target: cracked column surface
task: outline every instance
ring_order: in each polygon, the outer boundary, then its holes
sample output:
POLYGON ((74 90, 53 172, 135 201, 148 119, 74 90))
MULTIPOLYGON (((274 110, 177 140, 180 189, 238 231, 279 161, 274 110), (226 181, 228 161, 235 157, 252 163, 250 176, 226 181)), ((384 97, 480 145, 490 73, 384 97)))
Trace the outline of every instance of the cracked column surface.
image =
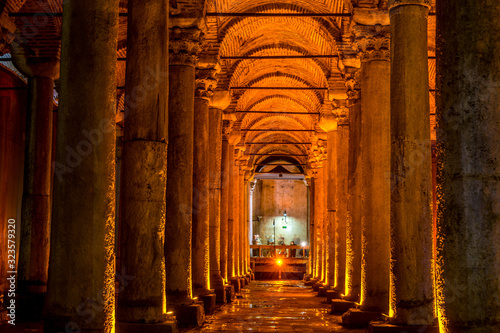
POLYGON ((127 50, 125 117, 122 162, 120 245, 121 265, 119 270, 135 277, 118 295, 117 321, 127 323, 145 322, 150 323, 162 322, 165 304, 165 265, 164 248, 167 166, 168 124, 168 14, 168 3, 164 1, 152 1, 132 0, 128 3, 129 21, 128 26, 129 46, 127 50), (139 98, 134 98, 139 90, 143 95, 139 98))
POLYGON ((437 200, 438 204, 437 219, 437 267, 438 307, 441 331, 446 333, 477 332, 500 332, 500 326, 500 165, 499 161, 500 151, 500 2, 489 0, 466 1, 437 1, 437 108, 437 200))
POLYGON ((435 320, 432 272, 432 233, 431 188, 432 182, 430 128, 429 84, 427 46, 427 20, 430 3, 425 0, 398 0, 390 2, 391 36, 391 89, 390 93, 391 105, 391 291, 391 322, 395 324, 420 325, 433 325, 435 320))
POLYGON ((61 85, 56 152, 55 178, 51 234, 51 247, 47 293, 45 308, 44 332, 78 331, 112 332, 114 327, 115 281, 115 231, 115 173, 116 63, 119 6, 117 0, 89 0, 85 1, 69 1, 64 3, 61 70, 61 85), (82 310, 95 307, 95 298, 101 311, 92 311, 93 321, 87 315, 82 315, 82 310))
POLYGON ((169 79, 170 84, 169 95, 169 146, 168 153, 166 227, 165 252, 166 270, 166 290, 168 309, 180 306, 192 304, 192 216, 193 182, 194 101, 195 81, 195 67, 201 46, 201 30, 195 27, 186 29, 175 27, 171 29, 169 45, 170 50, 169 79))

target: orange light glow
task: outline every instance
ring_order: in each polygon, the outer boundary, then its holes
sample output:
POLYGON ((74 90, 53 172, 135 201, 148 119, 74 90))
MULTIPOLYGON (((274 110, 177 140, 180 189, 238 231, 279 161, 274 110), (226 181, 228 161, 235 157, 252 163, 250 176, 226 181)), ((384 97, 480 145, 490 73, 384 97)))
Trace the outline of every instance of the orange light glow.
POLYGON ((277 265, 280 266, 282 265, 282 260, 281 259, 277 259, 276 262, 277 265))

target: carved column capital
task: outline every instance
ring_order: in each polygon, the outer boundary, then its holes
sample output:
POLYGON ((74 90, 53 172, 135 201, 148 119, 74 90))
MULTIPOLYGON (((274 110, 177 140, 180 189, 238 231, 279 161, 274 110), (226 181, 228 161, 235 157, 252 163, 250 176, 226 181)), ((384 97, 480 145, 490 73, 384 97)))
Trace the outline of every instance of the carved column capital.
POLYGON ((389 0, 389 9, 391 10, 395 8, 400 6, 411 5, 415 5, 422 6, 426 7, 430 9, 431 8, 431 4, 430 0, 389 0))
POLYGON ((375 60, 385 60, 389 61, 390 57, 390 27, 381 25, 369 26, 356 25, 353 29, 356 37, 355 41, 353 44, 353 48, 359 52, 362 63, 363 62, 375 60))
POLYGON ((196 80, 195 97, 200 98, 206 99, 210 100, 212 97, 218 81, 216 77, 217 71, 216 69, 196 69, 196 80))
POLYGON ((346 73, 345 79, 345 83, 347 91, 348 100, 355 100, 360 98, 360 92, 358 79, 356 73, 358 72, 354 72, 350 73, 346 73))
POLYGON ((170 31, 169 49, 170 61, 169 65, 177 65, 196 66, 200 52, 201 52, 204 35, 200 29, 195 27, 188 28, 172 27, 170 31))
POLYGON ((345 126, 349 125, 349 117, 350 111, 348 107, 344 106, 339 106, 341 107, 336 108, 333 110, 333 114, 336 119, 337 123, 337 126, 345 126))

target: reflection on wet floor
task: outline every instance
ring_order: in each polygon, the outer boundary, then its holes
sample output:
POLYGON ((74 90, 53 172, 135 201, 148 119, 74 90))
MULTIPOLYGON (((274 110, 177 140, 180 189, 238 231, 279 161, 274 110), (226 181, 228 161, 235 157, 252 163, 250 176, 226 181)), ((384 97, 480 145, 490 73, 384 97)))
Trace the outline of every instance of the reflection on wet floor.
POLYGON ((189 330, 188 332, 244 332, 248 331, 255 332, 343 332, 360 333, 366 330, 347 329, 340 326, 341 317, 328 314, 330 309, 329 305, 322 303, 324 299, 317 297, 310 287, 305 287, 302 282, 282 281, 253 281, 250 285, 241 291, 241 298, 236 298, 233 303, 225 305, 216 313, 212 316, 207 317, 207 322, 204 326, 189 330))

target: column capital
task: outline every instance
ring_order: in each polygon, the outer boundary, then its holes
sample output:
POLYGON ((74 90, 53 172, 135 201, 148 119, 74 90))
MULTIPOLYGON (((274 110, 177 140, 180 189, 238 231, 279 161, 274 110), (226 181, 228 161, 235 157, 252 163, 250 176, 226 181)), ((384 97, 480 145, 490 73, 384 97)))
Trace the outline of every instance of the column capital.
POLYGON ((361 62, 365 62, 375 60, 385 60, 389 61, 390 57, 390 26, 377 25, 371 26, 355 25, 353 29, 356 37, 352 47, 360 53, 361 62))
POLYGON ((200 69, 196 68, 196 76, 195 83, 196 81, 195 96, 196 98, 200 98, 210 100, 212 97, 218 81, 216 75, 218 71, 214 68, 200 69))
POLYGON ((215 90, 210 100, 210 107, 215 108, 220 110, 224 110, 228 108, 231 102, 232 96, 232 95, 231 91, 221 90, 215 90))
POLYGON ((194 27, 187 28, 173 27, 170 31, 169 49, 170 61, 169 65, 177 65, 196 66, 199 54, 201 52, 204 35, 201 29, 194 27))
POLYGON ((391 10, 397 7, 402 6, 411 5, 422 6, 426 7, 430 9, 431 8, 431 4, 430 0, 390 0, 389 3, 389 9, 391 10))
POLYGON ((12 59, 14 65, 20 72, 29 77, 44 77, 54 79, 54 80, 59 78, 60 70, 60 59, 53 57, 38 57, 27 54, 26 50, 16 42, 11 43, 12 55, 12 59))
POLYGON ((359 99, 360 97, 359 80, 358 82, 357 73, 360 71, 358 71, 354 72, 346 73, 345 79, 345 83, 347 91, 348 99, 351 100, 359 99))

